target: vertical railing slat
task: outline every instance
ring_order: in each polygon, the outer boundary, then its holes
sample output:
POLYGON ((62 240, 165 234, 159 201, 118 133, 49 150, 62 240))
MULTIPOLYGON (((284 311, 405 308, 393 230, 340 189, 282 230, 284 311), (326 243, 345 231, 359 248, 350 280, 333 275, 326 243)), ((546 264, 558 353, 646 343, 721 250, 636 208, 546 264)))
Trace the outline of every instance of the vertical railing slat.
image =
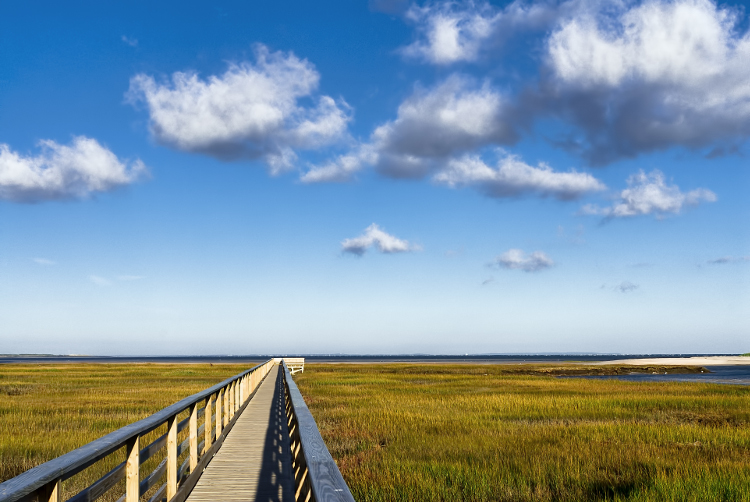
POLYGON ((198 405, 196 403, 190 406, 189 431, 189 459, 190 473, 194 472, 198 462, 198 446, 197 435, 198 427, 197 423, 198 405))
POLYGON ((167 501, 171 500, 177 492, 177 472, 178 468, 177 461, 177 425, 178 427, 177 414, 169 419, 168 424, 167 451, 167 501))
POLYGON ((126 471, 125 502, 138 502, 140 495, 139 489, 140 481, 140 436, 136 436, 126 443, 126 471))
POLYGON ((204 454, 210 447, 213 443, 212 426, 212 410, 213 394, 206 399, 206 403, 204 409, 204 417, 205 421, 204 428, 204 446, 203 450, 200 454, 204 454))

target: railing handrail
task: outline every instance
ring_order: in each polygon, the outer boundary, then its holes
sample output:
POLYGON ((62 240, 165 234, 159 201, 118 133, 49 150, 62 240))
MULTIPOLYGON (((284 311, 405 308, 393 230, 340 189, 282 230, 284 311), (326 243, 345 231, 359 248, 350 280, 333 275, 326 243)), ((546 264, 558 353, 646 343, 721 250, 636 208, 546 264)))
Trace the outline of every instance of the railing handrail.
POLYGON ((33 493, 47 484, 59 479, 67 479, 124 446, 131 440, 154 430, 181 412, 207 398, 237 380, 251 373, 268 363, 268 361, 257 365, 204 390, 183 399, 150 416, 123 427, 61 456, 46 462, 0 484, 0 500, 17 500, 33 493))
MULTIPOLYGON (((300 466, 308 470, 307 477, 301 473, 295 477, 295 484, 304 481, 310 482, 311 498, 314 502, 354 502, 354 499, 333 458, 325 445, 316 423, 295 383, 285 362, 282 362, 286 389, 290 401, 296 429, 294 435, 299 438, 301 454, 304 458, 304 465, 300 466)), ((300 494, 300 487, 295 486, 295 491, 300 494)), ((294 433, 290 429, 290 436, 294 433)), ((297 439, 289 437, 291 441, 297 439)))

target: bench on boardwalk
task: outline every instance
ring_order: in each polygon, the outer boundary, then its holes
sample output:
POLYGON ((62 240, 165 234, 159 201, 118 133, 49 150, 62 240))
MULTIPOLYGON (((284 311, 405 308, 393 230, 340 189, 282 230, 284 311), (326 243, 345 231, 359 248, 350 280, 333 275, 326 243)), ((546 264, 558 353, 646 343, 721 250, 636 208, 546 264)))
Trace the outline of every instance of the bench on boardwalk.
POLYGON ((298 372, 304 372, 304 367, 305 357, 284 357, 283 360, 292 375, 298 372))

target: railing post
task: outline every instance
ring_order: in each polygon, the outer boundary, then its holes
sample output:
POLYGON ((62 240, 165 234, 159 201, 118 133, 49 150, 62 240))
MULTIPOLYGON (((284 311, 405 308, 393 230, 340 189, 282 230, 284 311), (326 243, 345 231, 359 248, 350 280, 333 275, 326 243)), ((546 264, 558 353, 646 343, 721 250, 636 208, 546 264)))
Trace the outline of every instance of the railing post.
POLYGON ((234 382, 233 382, 229 384, 228 389, 228 408, 229 406, 228 412, 229 420, 233 419, 234 413, 234 385, 233 387, 234 382))
POLYGON ((139 487, 140 481, 139 471, 140 465, 140 436, 136 436, 126 443, 126 475, 125 498, 125 502, 138 502, 140 497, 139 487))
POLYGON ((233 385, 233 417, 236 413, 238 408, 238 382, 236 379, 233 385))
POLYGON ((229 385, 222 390, 224 394, 223 399, 224 412, 223 417, 223 426, 226 427, 229 422, 229 385))
POLYGON ((37 492, 39 496, 38 500, 46 502, 60 502, 61 498, 61 479, 56 480, 51 482, 41 488, 37 492))
POLYGON ((238 382, 236 379, 233 383, 232 402, 232 413, 233 417, 235 415, 238 408, 238 382))
POLYGON ((198 429, 197 420, 198 406, 196 402, 190 407, 189 430, 189 457, 190 473, 194 472, 198 462, 198 448, 197 433, 198 429))
POLYGON ((204 416, 205 420, 204 431, 204 447, 201 453, 203 455, 209 449, 213 442, 212 427, 212 407, 213 395, 211 395, 206 399, 206 403, 204 409, 204 416))
POLYGON ((216 395, 216 416, 215 420, 216 424, 216 431, 215 438, 218 439, 221 434, 222 424, 222 392, 223 391, 219 390, 216 395))
POLYGON ((171 500, 177 492, 177 471, 178 467, 177 462, 177 429, 178 425, 177 414, 168 420, 167 455, 167 501, 171 500))
POLYGON ((235 393, 234 382, 232 382, 229 386, 229 415, 230 421, 234 416, 234 409, 235 393))

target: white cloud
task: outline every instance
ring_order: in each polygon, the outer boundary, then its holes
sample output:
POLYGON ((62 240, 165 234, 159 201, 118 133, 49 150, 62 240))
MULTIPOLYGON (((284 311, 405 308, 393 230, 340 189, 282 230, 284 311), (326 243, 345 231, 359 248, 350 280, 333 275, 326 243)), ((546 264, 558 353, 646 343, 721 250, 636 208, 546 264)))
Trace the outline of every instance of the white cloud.
POLYGON ((654 214, 658 217, 662 217, 668 214, 679 214, 685 207, 697 205, 702 202, 713 202, 718 199, 714 193, 706 189, 697 189, 684 193, 675 185, 667 185, 664 174, 657 170, 647 174, 641 171, 629 177, 627 181, 628 187, 619 194, 618 199, 612 206, 604 208, 594 205, 586 205, 581 210, 581 214, 600 215, 610 218, 627 217, 654 214))
POLYGON ((372 134, 369 142, 358 146, 348 153, 320 166, 315 166, 302 177, 303 181, 343 181, 349 179, 358 171, 367 166, 375 166, 378 171, 387 176, 397 178, 422 178, 444 166, 445 160, 455 154, 492 144, 511 144, 518 139, 513 124, 515 120, 503 97, 486 83, 479 85, 470 78, 459 75, 452 75, 432 89, 416 88, 413 94, 399 106, 396 119, 377 127, 372 134))
MULTIPOLYGON (((698 87, 701 92, 712 91, 704 84, 716 81, 716 77, 747 75, 748 69, 731 67, 747 58, 748 42, 745 38, 738 39, 731 33, 737 21, 736 13, 718 7, 708 0, 693 0, 661 1, 657 0, 640 4, 620 12, 613 20, 615 26, 607 25, 601 27, 594 16, 583 16, 565 20, 551 36, 549 42, 549 52, 554 70, 563 81, 590 86, 618 86, 630 79, 676 85, 682 88, 698 87)), ((747 85, 743 83, 743 96, 748 92, 747 85)), ((710 103, 693 103, 698 106, 710 106, 710 103)))
POLYGON ((553 260, 546 254, 540 251, 535 251, 528 255, 523 251, 519 249, 511 249, 496 258, 492 264, 502 268, 522 270, 526 272, 534 272, 543 270, 552 267, 554 264, 553 260))
POLYGON ((104 287, 105 286, 109 286, 112 284, 111 281, 103 277, 96 275, 91 275, 90 274, 89 279, 95 285, 104 287))
POLYGON ((500 9, 486 2, 469 1, 450 1, 430 3, 423 6, 414 5, 406 11, 405 18, 415 25, 417 40, 400 50, 403 56, 437 65, 446 65, 462 62, 471 62, 480 59, 482 53, 488 53, 517 30, 546 30, 556 18, 576 5, 578 1, 558 2, 529 2, 517 0, 500 9))
POLYGON ((35 258, 31 259, 36 263, 43 266, 51 266, 56 264, 57 263, 52 260, 51 260, 44 258, 35 258))
POLYGON ((589 174, 575 171, 557 172, 545 164, 533 167, 520 160, 517 156, 507 155, 499 160, 497 168, 490 167, 477 155, 467 155, 459 159, 451 159, 444 170, 435 175, 434 180, 452 187, 461 186, 473 186, 490 197, 512 197, 531 193, 546 196, 551 196, 564 200, 576 199, 590 192, 604 190, 606 186, 589 174))
POLYGON ((634 5, 630 3, 599 4, 600 12, 578 11, 578 15, 563 18, 548 40, 548 61, 553 74, 554 89, 547 89, 546 107, 557 107, 560 112, 584 130, 587 139, 580 146, 593 164, 605 164, 621 157, 631 157, 643 152, 680 145, 696 149, 716 142, 743 139, 750 135, 750 34, 740 32, 738 10, 719 6, 708 0, 654 0, 634 5))
POLYGON ((488 4, 477 5, 472 3, 460 6, 452 1, 421 7, 414 5, 407 11, 406 18, 416 24, 420 39, 400 50, 404 56, 423 60, 430 63, 442 65, 463 61, 476 61, 481 43, 491 35, 498 15, 488 4))
POLYGON ((420 250, 420 247, 412 244, 405 240, 400 239, 381 230, 377 224, 374 223, 367 227, 362 235, 354 238, 346 239, 341 243, 343 252, 362 256, 369 248, 373 247, 382 253, 388 254, 415 251, 420 250))
POLYGON ((120 161, 116 155, 93 139, 81 136, 74 138, 70 146, 61 145, 51 140, 40 141, 41 153, 35 156, 25 156, 11 150, 7 144, 0 144, 0 199, 18 202, 37 202, 46 200, 87 197, 94 193, 107 191, 132 183, 147 172, 146 167, 139 159, 129 163, 120 161))
POLYGON ((225 160, 263 158, 274 174, 291 168, 296 160, 295 149, 316 148, 339 140, 346 136, 347 125, 351 117, 348 105, 326 96, 317 97, 315 106, 306 106, 298 101, 313 99, 321 77, 311 63, 294 55, 280 52, 270 53, 264 45, 257 45, 255 64, 247 62, 232 64, 224 74, 203 79, 191 72, 173 74, 171 82, 157 83, 152 76, 141 74, 132 77, 127 96, 131 102, 143 101, 149 110, 152 135, 161 143, 181 150, 206 154, 225 160))
POLYGON ((132 47, 136 47, 138 44, 138 39, 131 37, 130 37, 124 35, 120 38, 124 43, 132 47))
POLYGON ((397 118, 375 129, 372 135, 372 142, 379 154, 378 167, 384 172, 396 177, 420 177, 428 173, 430 160, 442 160, 456 152, 460 152, 491 144, 507 144, 515 142, 517 135, 506 113, 507 104, 501 95, 486 83, 478 86, 471 79, 458 75, 452 75, 433 89, 427 90, 419 88, 399 106, 397 118))
POLYGON ((368 163, 372 163, 374 153, 369 145, 362 145, 359 149, 347 154, 341 155, 329 161, 322 165, 312 167, 300 177, 300 180, 305 183, 338 182, 347 182, 368 163))

